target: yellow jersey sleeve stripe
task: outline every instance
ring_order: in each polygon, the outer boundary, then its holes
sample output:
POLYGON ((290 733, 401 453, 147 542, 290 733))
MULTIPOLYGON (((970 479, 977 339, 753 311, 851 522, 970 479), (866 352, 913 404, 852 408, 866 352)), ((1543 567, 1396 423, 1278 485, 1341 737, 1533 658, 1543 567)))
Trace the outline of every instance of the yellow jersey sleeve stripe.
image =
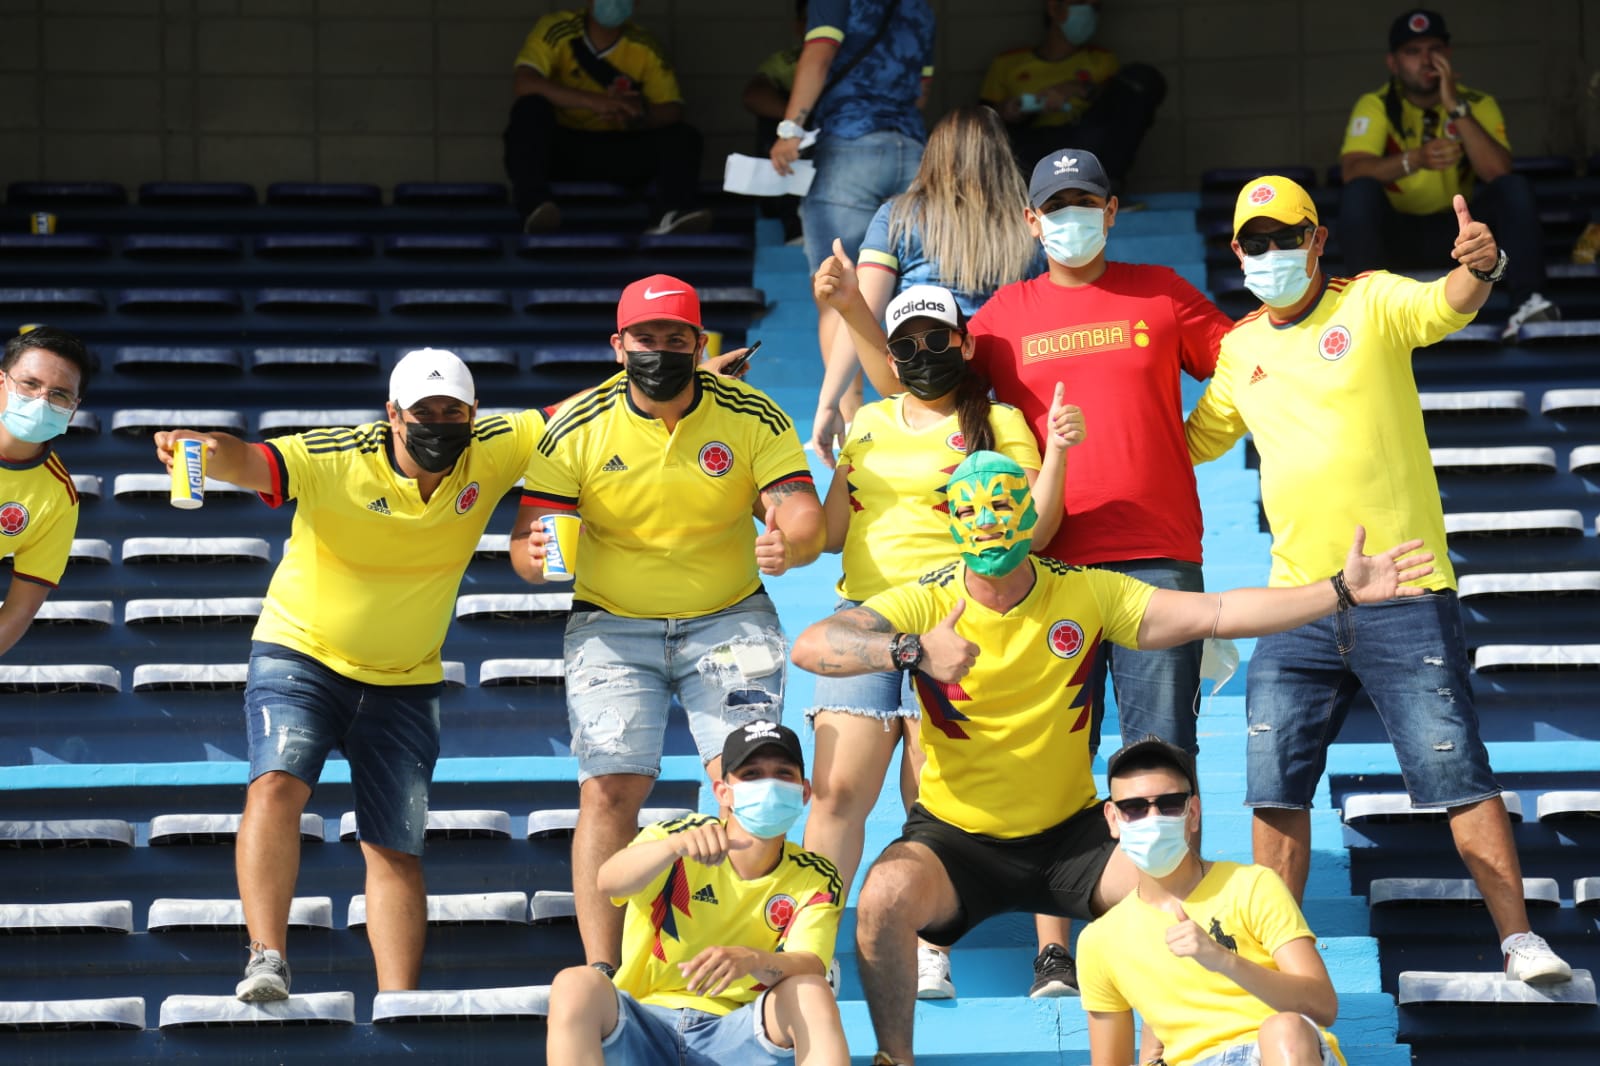
POLYGON ((535 507, 562 510, 576 510, 579 502, 578 497, 569 497, 551 493, 539 492, 525 492, 522 497, 519 506, 524 507, 535 507))
POLYGON ((48 454, 44 465, 46 469, 65 489, 70 505, 75 506, 79 503, 79 497, 70 475, 59 457, 53 451, 48 454))
POLYGON ((872 266, 898 273, 900 264, 897 256, 885 251, 873 249, 862 248, 858 255, 858 266, 872 266))
POLYGON ((803 482, 814 485, 814 479, 808 470, 800 470, 781 475, 761 487, 758 491, 763 493, 779 485, 792 482, 803 482))
POLYGON ((287 466, 278 448, 269 442, 261 442, 253 445, 259 449, 268 462, 272 482, 268 492, 258 494, 267 505, 274 508, 281 506, 289 497, 289 478, 287 466))
POLYGON ((828 26, 818 26, 807 33, 804 39, 804 44, 809 45, 816 42, 829 42, 836 46, 841 45, 845 35, 843 28, 828 26))

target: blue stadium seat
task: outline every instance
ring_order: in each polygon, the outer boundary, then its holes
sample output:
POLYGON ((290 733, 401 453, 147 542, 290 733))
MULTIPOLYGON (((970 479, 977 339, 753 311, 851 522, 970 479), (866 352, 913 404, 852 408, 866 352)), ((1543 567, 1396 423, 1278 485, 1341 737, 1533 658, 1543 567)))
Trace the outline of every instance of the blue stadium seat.
POLYGON ((643 234, 637 243, 641 252, 695 253, 714 253, 734 255, 748 255, 753 253, 754 243, 752 236, 745 233, 707 233, 703 234, 643 234))
POLYGON ((98 414, 90 410, 80 408, 73 413, 70 420, 67 433, 68 437, 89 437, 98 436, 100 432, 100 420, 98 414))
POLYGON ((235 313, 242 310, 242 301, 238 293, 232 290, 216 288, 167 288, 150 287, 122 289, 115 296, 116 308, 121 312, 170 314, 235 313))
POLYGON ((586 256, 608 253, 630 253, 636 250, 638 239, 630 235, 611 233, 593 233, 589 234, 547 234, 525 235, 517 238, 516 252, 523 257, 567 257, 577 253, 586 256))
POLYGON ((152 234, 148 235, 131 235, 123 239, 122 248, 124 256, 136 258, 198 258, 213 259, 236 258, 242 253, 242 242, 239 237, 222 234, 152 234))
POLYGON ((257 432, 264 439, 304 432, 314 429, 337 428, 356 426, 384 419, 384 411, 380 408, 307 410, 301 409, 263 411, 259 416, 257 432))
POLYGON ((9 259, 41 260, 46 259, 82 259, 102 257, 110 253, 110 242, 101 235, 75 233, 71 234, 0 234, 0 256, 9 259))
POLYGON ((264 235, 256 238, 254 244, 255 254, 269 258, 358 258, 372 256, 374 247, 372 238, 363 234, 330 232, 332 233, 285 233, 264 235))
POLYGON ((508 313, 512 310, 510 295, 505 289, 408 288, 395 291, 390 302, 390 311, 403 314, 473 314, 508 313))
POLYGON ((11 183, 7 189, 7 203, 13 206, 41 207, 96 206, 118 206, 128 203, 127 191, 120 184, 109 182, 22 181, 11 183))
POLYGON ((104 309, 105 301, 97 289, 79 287, 61 288, 36 287, 32 288, 0 288, 0 310, 9 314, 25 314, 40 313, 49 315, 85 311, 99 311, 104 309))
POLYGON ((271 205, 346 208, 357 206, 379 206, 382 202, 381 188, 376 184, 352 182, 307 182, 288 181, 269 184, 266 190, 266 202, 271 205))
POLYGON ((254 205, 257 201, 256 189, 251 185, 241 182, 209 182, 158 181, 141 184, 138 190, 138 202, 145 206, 180 206, 213 207, 254 205))
POLYGON ((1568 177, 1575 175, 1577 171, 1575 160, 1569 157, 1553 155, 1539 155, 1537 156, 1514 156, 1512 160, 1512 168, 1514 172, 1523 174, 1534 179, 1568 177))
POLYGON ((378 367, 378 353, 376 349, 357 347, 271 347, 255 349, 252 354, 252 368, 256 373, 280 376, 294 376, 327 372, 354 372, 374 370, 378 367))
POLYGON ((142 438, 162 429, 186 428, 202 432, 221 431, 239 435, 246 431, 245 419, 238 411, 223 409, 180 409, 129 408, 116 410, 112 418, 112 433, 142 438))
POLYGON ((255 301, 256 311, 296 313, 349 313, 372 314, 379 310, 377 295, 370 290, 337 288, 323 289, 273 287, 258 290, 255 301))
POLYGON ((609 346, 602 344, 582 344, 543 347, 535 350, 531 357, 531 366, 536 369, 576 368, 614 371, 618 368, 615 353, 609 346))
MULTIPOLYGON (((486 373, 496 374, 515 373, 519 368, 518 353, 514 350, 506 348, 473 346, 474 347, 454 347, 450 349, 470 367, 474 375, 486 373)), ((401 357, 411 348, 405 348, 397 352, 396 359, 401 357)))
POLYGON ((583 182, 552 182, 551 191, 554 200, 624 200, 630 197, 629 187, 621 183, 597 181, 583 182))
POLYGON ((218 375, 233 376, 243 371, 243 357, 236 349, 213 347, 142 346, 124 346, 114 349, 111 361, 113 368, 120 372, 134 374, 167 373, 218 375))
MULTIPOLYGON (((1519 329, 1518 342, 1524 344, 1548 344, 1552 345, 1579 344, 1600 346, 1600 320, 1571 320, 1567 321, 1535 322, 1525 324, 1519 329)), ((1595 279, 1600 282, 1600 273, 1595 273, 1595 279)))
POLYGON ((454 206, 503 205, 509 201, 505 184, 494 182, 400 182, 393 187, 393 203, 397 205, 424 206, 454 206))
POLYGON ((441 233, 433 234, 394 235, 384 238, 384 250, 389 256, 413 258, 480 258, 497 257, 502 253, 500 237, 486 234, 459 234, 441 233))

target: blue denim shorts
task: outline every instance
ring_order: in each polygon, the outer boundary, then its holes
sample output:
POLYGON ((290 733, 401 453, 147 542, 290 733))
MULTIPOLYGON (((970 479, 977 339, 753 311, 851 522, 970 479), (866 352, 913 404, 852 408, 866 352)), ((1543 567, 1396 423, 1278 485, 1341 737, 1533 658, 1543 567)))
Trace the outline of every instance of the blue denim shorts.
POLYGON ((1456 807, 1499 795, 1480 735, 1472 697, 1469 665, 1456 593, 1443 591, 1418 597, 1353 608, 1288 631, 1259 639, 1249 666, 1247 688, 1247 806, 1308 809, 1332 744, 1356 695, 1365 688, 1392 740, 1409 797, 1418 806, 1456 807))
POLYGON ((362 841, 412 855, 422 854, 431 778, 439 750, 439 684, 383 686, 356 681, 340 675, 310 656, 276 644, 253 641, 244 698, 252 782, 269 771, 283 771, 315 787, 329 753, 337 747, 349 762, 358 828, 362 841))
POLYGON ((763 1018, 765 991, 753 1002, 722 1016, 690 1009, 672 1009, 638 1003, 629 993, 618 990, 618 1024, 602 1041, 605 1062, 610 1066, 767 1066, 794 1061, 794 1049, 776 1046, 766 1035, 763 1018))
MULTIPOLYGON (((880 719, 886 723, 895 718, 905 718, 916 722, 920 717, 920 710, 913 691, 909 674, 897 670, 849 677, 818 676, 814 688, 813 704, 805 711, 806 722, 812 722, 820 711, 831 711, 880 719)), ((835 607, 835 613, 859 606, 862 601, 840 598, 835 607)))
POLYGON ((813 273, 832 252, 833 239, 840 238, 849 256, 856 257, 874 214, 886 200, 904 191, 916 173, 923 153, 923 143, 898 131, 879 130, 854 139, 821 134, 811 157, 817 174, 800 207, 806 258, 813 273))
POLYGON ((564 636, 567 701, 573 753, 579 762, 579 782, 610 774, 658 775, 671 697, 675 696, 686 710, 689 727, 704 763, 720 756, 728 732, 757 719, 781 720, 788 648, 771 600, 759 592, 732 606, 709 615, 683 619, 634 619, 595 609, 573 609, 564 636))
MULTIPOLYGON (((1260 1066, 1261 1059, 1259 1041, 1252 1041, 1233 1045, 1218 1053, 1194 1062, 1191 1066, 1260 1066)), ((1302 1015, 1310 1026, 1317 1030, 1321 1054, 1322 1066, 1341 1066, 1340 1060, 1336 1057, 1319 1027, 1308 1017, 1302 1015)))

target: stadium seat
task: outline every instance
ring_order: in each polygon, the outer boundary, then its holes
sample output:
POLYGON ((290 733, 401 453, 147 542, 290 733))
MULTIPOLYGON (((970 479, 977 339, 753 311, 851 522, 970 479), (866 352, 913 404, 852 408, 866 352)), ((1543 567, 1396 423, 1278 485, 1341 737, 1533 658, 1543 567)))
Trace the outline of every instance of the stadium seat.
POLYGON ((1572 177, 1576 172, 1576 162, 1570 157, 1555 155, 1535 155, 1533 156, 1514 156, 1512 160, 1512 171, 1537 179, 1542 178, 1572 177))
POLYGON ((39 314, 49 316, 103 310, 106 304, 99 291, 91 288, 0 288, 0 311, 15 315, 39 314))
POLYGON ((377 206, 382 204, 382 191, 376 184, 353 182, 314 182, 284 181, 268 184, 265 200, 269 205, 344 208, 355 206, 377 206))
MULTIPOLYGON (((1344 798, 1342 811, 1343 821, 1348 825, 1373 824, 1429 824, 1446 822, 1449 810, 1442 807, 1423 807, 1414 805, 1407 793, 1403 792, 1352 794, 1344 798)), ((1500 794, 1511 822, 1520 822, 1524 816, 1520 794, 1506 790, 1500 794)))
POLYGON ((267 563, 270 558, 270 547, 266 539, 250 537, 160 537, 131 537, 124 540, 121 547, 121 560, 124 565, 219 563, 267 563))
POLYGON ((1202 191, 1211 191, 1237 195, 1243 185, 1265 175, 1278 175, 1287 177, 1309 190, 1317 186, 1317 176, 1314 168, 1295 164, 1242 166, 1205 169, 1201 172, 1200 185, 1202 191))
POLYGON ((543 925, 576 922, 575 900, 572 892, 543 890, 534 893, 530 905, 530 923, 537 925, 543 925))
POLYGON ((185 375, 230 376, 240 373, 243 368, 243 358, 239 351, 229 348, 213 347, 141 346, 120 346, 113 350, 111 364, 116 371, 130 374, 177 373, 185 375))
MULTIPOLYGON (((148 842, 151 847, 165 846, 208 845, 232 843, 236 840, 242 816, 238 813, 216 814, 174 813, 154 816, 149 822, 148 842)), ((300 817, 300 835, 302 843, 324 843, 324 819, 318 814, 307 812, 300 817)))
POLYGON ((1521 416, 1527 413, 1526 395, 1520 390, 1486 390, 1467 392, 1420 392, 1419 397, 1424 415, 1487 416, 1521 416))
POLYGON ((291 233, 269 234, 257 237, 254 243, 255 255, 265 258, 367 258, 374 253, 373 239, 361 233, 291 233))
MULTIPOLYGON (((121 674, 113 666, 97 664, 61 664, 57 665, 0 666, 0 693, 31 693, 92 692, 113 693, 121 691, 121 674)), ((6 846, 1 839, 0 846, 6 846)))
POLYGON ((1533 472, 1555 472, 1555 450, 1546 446, 1505 446, 1476 448, 1430 448, 1434 469, 1440 473, 1503 474, 1533 472))
POLYGON ((510 294, 506 290, 485 288, 477 289, 409 288, 394 291, 390 301, 390 310, 402 314, 464 314, 475 315, 508 313, 512 310, 510 294))
POLYGON ((164 1029, 282 1026, 350 1026, 355 1024, 354 997, 349 991, 291 995, 287 1000, 259 1003, 244 1003, 232 996, 173 995, 163 1000, 159 1014, 159 1028, 164 1029))
POLYGON ((0 1002, 0 1031, 15 1032, 57 1032, 65 1030, 140 1030, 144 1029, 145 1001, 140 997, 111 997, 103 998, 60 1000, 27 1000, 0 1002))
MULTIPOLYGON (((1369 884, 1370 907, 1442 907, 1483 906, 1483 896, 1471 878, 1431 878, 1376 878, 1369 884)), ((1528 908, 1558 908, 1560 904, 1559 888, 1556 881, 1551 878, 1523 877, 1523 897, 1528 908)))
POLYGON ((496 206, 506 204, 508 199, 506 185, 496 182, 401 182, 393 186, 393 204, 411 206, 496 206))
POLYGON ((374 314, 380 309, 376 294, 369 290, 342 288, 317 289, 313 288, 285 288, 273 287, 260 289, 255 296, 255 310, 278 313, 349 314, 374 314))
MULTIPOLYGON (((152 901, 147 913, 146 930, 152 933, 209 930, 244 930, 246 926, 241 900, 233 899, 201 899, 163 898, 152 901)), ((290 903, 288 926, 292 929, 333 929, 332 898, 324 896, 294 897, 290 903)))
POLYGON ((77 474, 72 476, 74 487, 79 496, 81 501, 96 501, 102 496, 102 479, 97 475, 77 474))
POLYGON ((1600 877, 1585 877, 1574 880, 1574 900, 1577 907, 1585 909, 1593 909, 1600 906, 1600 877))
POLYGON ((52 259, 86 259, 102 257, 110 253, 110 243, 105 237, 94 234, 11 234, 0 234, 0 257, 9 260, 34 261, 52 259))
POLYGON ((563 659, 502 659, 486 659, 480 666, 478 685, 482 687, 564 684, 565 664, 563 659))
POLYGON ((1588 344, 1600 341, 1600 320, 1566 320, 1527 323, 1522 326, 1518 336, 1518 343, 1533 345, 1553 345, 1588 344))
POLYGON ((515 249, 518 255, 527 258, 541 258, 568 259, 579 254, 585 258, 612 253, 632 253, 637 248, 637 238, 626 234, 606 233, 576 234, 575 233, 524 235, 517 238, 515 249))
POLYGON ((743 233, 705 233, 701 234, 646 234, 639 237, 638 248, 643 253, 678 253, 751 254, 754 249, 754 242, 750 235, 743 233))
POLYGON ((1468 1004, 1524 1005, 1535 1008, 1553 1004, 1595 1005, 1595 988, 1592 976, 1587 970, 1574 970, 1571 981, 1549 984, 1529 984, 1523 981, 1506 979, 1502 973, 1472 972, 1405 971, 1399 974, 1397 1001, 1402 1007, 1413 1009, 1429 1005, 1468 1004))
POLYGON ((384 238, 384 251, 388 256, 404 258, 439 258, 458 259, 499 257, 502 251, 500 238, 494 235, 440 233, 428 234, 395 235, 384 238))
POLYGON ((619 369, 615 353, 609 346, 602 344, 583 344, 543 347, 535 350, 531 357, 531 366, 537 370, 564 369, 604 371, 614 372, 619 369))
POLYGON ((108 565, 112 562, 112 547, 108 541, 95 538, 73 539, 69 552, 69 564, 108 565))
POLYGON ((244 307, 239 294, 232 290, 216 288, 178 288, 145 287, 120 290, 114 298, 117 310, 127 313, 156 314, 221 314, 236 313, 244 307))
POLYGON ((140 184, 138 191, 138 202, 145 206, 202 207, 247 206, 257 204, 257 195, 254 186, 243 182, 209 182, 157 181, 140 184))
POLYGON ((114 622, 113 605, 110 600, 86 601, 51 599, 41 605, 33 620, 35 625, 55 627, 61 626, 109 628, 114 622))
POLYGON ((1600 445, 1586 445, 1580 447, 1576 447, 1570 452, 1568 465, 1570 473, 1589 474, 1600 472, 1600 445))
MULTIPOLYGON (((43 849, 97 847, 132 848, 135 841, 134 829, 127 821, 109 818, 25 820, 0 821, 0 849, 43 849)), ((31 669, 13 667, 0 669, 31 669)))
MULTIPOLYGON (((148 474, 117 474, 114 480, 113 495, 120 501, 167 499, 170 495, 171 479, 168 473, 148 474)), ((251 490, 208 477, 203 484, 207 499, 229 497, 255 497, 255 493, 251 490)))
MULTIPOLYGON (((526 892, 485 892, 477 893, 427 895, 427 925, 434 926, 465 925, 527 925, 529 901, 526 892)), ((367 921, 366 896, 362 894, 352 897, 348 908, 346 926, 351 929, 365 928, 367 921)))
POLYGON ((510 539, 508 534, 485 534, 480 537, 479 542, 474 552, 474 559, 495 560, 504 560, 509 558, 509 545, 510 539))
POLYGON ((258 420, 258 431, 261 437, 270 438, 319 429, 352 427, 386 419, 382 409, 355 408, 330 410, 272 410, 262 412, 258 420))
MULTIPOLYGON (((527 835, 528 839, 561 839, 570 837, 576 828, 579 812, 576 808, 532 810, 527 817, 527 835)), ((692 810, 684 808, 651 807, 641 809, 636 822, 640 828, 659 822, 671 821, 693 814, 692 810)))
POLYGON ((1474 652, 1474 669, 1479 673, 1502 671, 1556 671, 1600 669, 1600 644, 1551 645, 1484 644, 1474 652))
POLYGON ((160 430, 184 428, 202 432, 220 431, 242 436, 247 431, 244 416, 237 411, 218 409, 176 409, 130 408, 116 411, 112 419, 112 432, 124 436, 145 438, 160 430))
POLYGON ((1600 389, 1589 388, 1552 389, 1544 393, 1540 402, 1541 413, 1547 416, 1589 416, 1600 414, 1600 389))
POLYGON ((458 596, 454 616, 459 620, 521 620, 558 617, 571 611, 572 593, 540 593, 536 594, 477 594, 458 596))
POLYGON ((97 181, 18 181, 8 185, 6 200, 10 206, 37 207, 52 207, 117 206, 126 204, 128 199, 126 189, 118 183, 97 181))
POLYGON ((66 434, 70 437, 89 437, 98 436, 100 432, 100 420, 97 413, 80 407, 72 414, 66 434))
POLYGON ((442 674, 442 684, 447 688, 466 688, 466 680, 465 665, 462 661, 445 660, 441 662, 442 674))
MULTIPOLYGON (((479 346, 461 347, 457 346, 449 349, 465 362, 476 376, 485 373, 515 373, 519 368, 518 355, 515 350, 498 347, 485 347, 479 346)), ((397 353, 397 359, 412 349, 408 348, 397 353)))
POLYGON ((1458 592, 1461 600, 1493 598, 1547 598, 1559 596, 1600 596, 1600 571, 1559 571, 1545 573, 1501 573, 1468 575, 1460 578, 1458 592))
POLYGON ((211 260, 237 258, 242 253, 242 240, 235 236, 220 234, 159 234, 155 235, 131 235, 123 239, 122 247, 123 255, 138 259, 202 259, 211 260))
POLYGON ((1444 519, 1447 538, 1500 538, 1530 536, 1584 536, 1583 516, 1576 510, 1552 509, 1520 511, 1445 513, 1444 519))
POLYGON ((362 347, 269 347, 254 349, 252 353, 252 370, 259 374, 271 374, 286 377, 325 371, 352 372, 375 370, 380 364, 377 349, 362 347))
POLYGON ((15 935, 21 933, 132 933, 132 902, 125 900, 62 903, 0 903, 0 933, 15 935))
MULTIPOLYGON (((425 840, 455 839, 510 839, 510 817, 507 812, 496 810, 428 810, 425 840)), ((341 816, 339 830, 340 841, 359 840, 356 811, 347 811, 341 816)))
POLYGON ((522 1021, 548 1016, 549 985, 508 987, 434 991, 396 991, 380 992, 374 997, 372 1015, 374 1026, 413 1022, 449 1022, 474 1024, 522 1021))
POLYGON ((218 663, 214 664, 142 664, 134 667, 131 684, 132 692, 213 691, 243 691, 246 686, 248 667, 245 663, 218 663))
POLYGON ((1554 790, 1540 794, 1536 806, 1538 822, 1592 821, 1600 818, 1600 790, 1592 789, 1554 790))
POLYGON ((210 625, 252 623, 259 617, 262 605, 261 597, 236 597, 174 598, 137 598, 127 600, 124 606, 124 625, 210 625))

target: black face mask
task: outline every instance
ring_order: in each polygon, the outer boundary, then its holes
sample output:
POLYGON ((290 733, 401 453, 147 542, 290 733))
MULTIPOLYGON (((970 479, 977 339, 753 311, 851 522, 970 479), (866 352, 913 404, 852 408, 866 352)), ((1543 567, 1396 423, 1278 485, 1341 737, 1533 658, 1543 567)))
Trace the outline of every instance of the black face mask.
POLYGON ((472 422, 406 422, 405 449, 414 461, 427 473, 439 473, 450 470, 471 443, 473 428, 472 422))
POLYGON ((911 394, 922 400, 933 400, 948 394, 960 381, 965 371, 965 360, 959 347, 953 345, 942 352, 936 353, 921 348, 908 362, 895 361, 901 382, 911 394))
POLYGON ((631 351, 626 351, 626 367, 628 378, 649 400, 665 403, 678 395, 692 382, 697 362, 697 353, 653 350, 631 351))

